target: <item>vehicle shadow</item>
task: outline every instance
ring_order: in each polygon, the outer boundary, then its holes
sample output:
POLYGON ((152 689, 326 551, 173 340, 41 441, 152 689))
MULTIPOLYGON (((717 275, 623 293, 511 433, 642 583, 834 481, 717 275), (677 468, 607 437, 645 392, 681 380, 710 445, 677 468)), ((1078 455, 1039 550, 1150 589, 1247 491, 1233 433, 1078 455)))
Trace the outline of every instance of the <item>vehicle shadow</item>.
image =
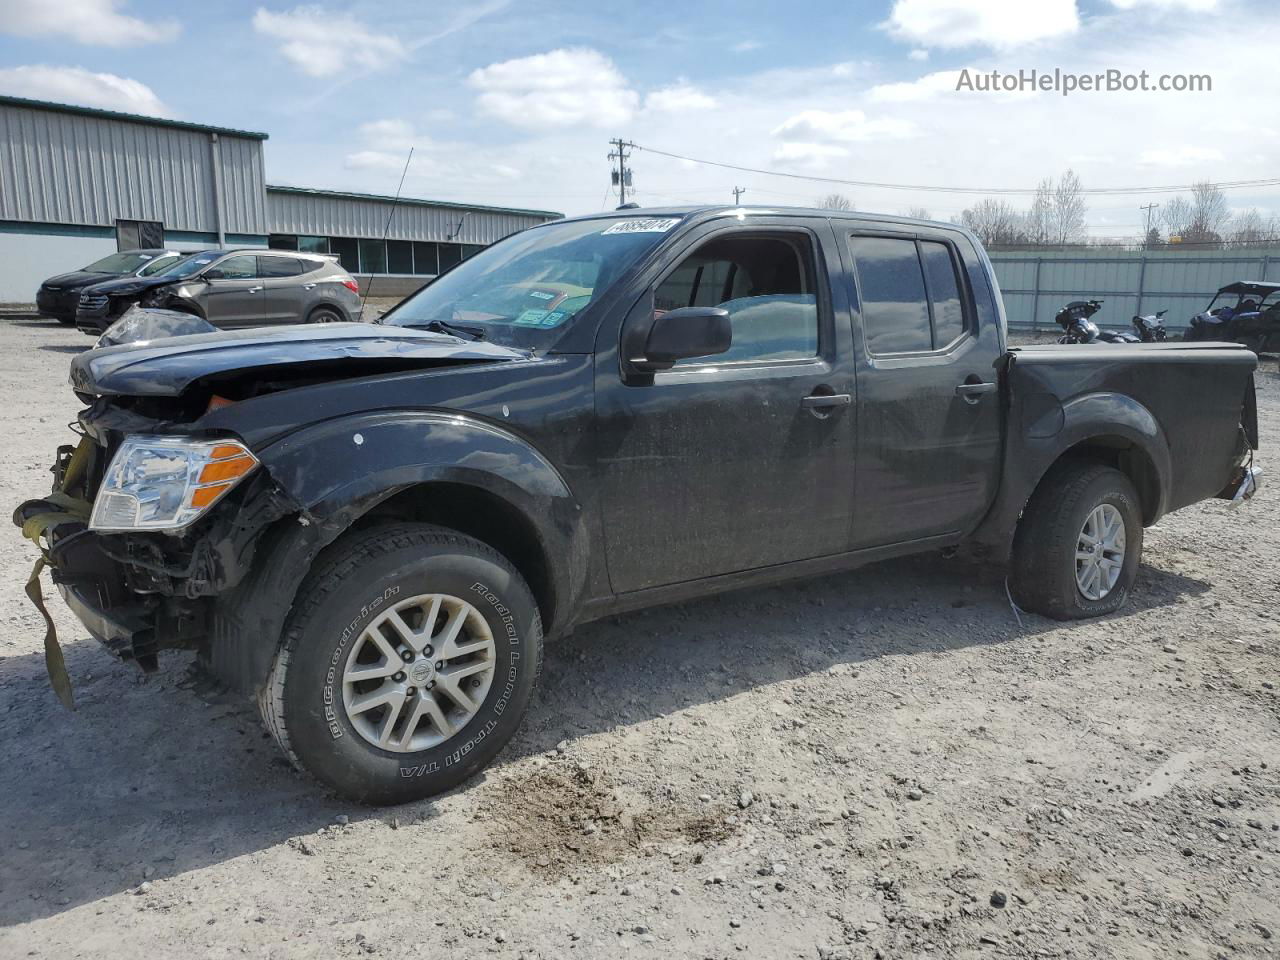
POLYGON ((92 348, 93 343, 87 343, 82 345, 59 345, 43 344, 38 346, 39 350, 64 354, 78 354, 92 348))
MULTIPOLYGON (((5 782, 0 814, 0 926, 23 923, 136 887, 145 878, 174 876, 278 845, 331 824, 335 816, 410 820, 431 817, 434 800, 390 810, 364 809, 331 796, 290 769, 249 708, 210 705, 181 687, 188 658, 170 654, 160 672, 148 678, 112 660, 91 640, 63 644, 79 707, 74 714, 61 708, 49 690, 41 654, 0 659, 0 764, 5 782)), ((497 768, 551 749, 559 742, 648 720, 843 665, 1019 641, 1065 625, 1023 613, 1020 627, 1005 595, 1002 571, 934 555, 894 561, 792 585, 751 590, 615 618, 584 626, 569 638, 548 647, 541 685, 520 733, 494 763, 497 768)), ((1114 619, 1202 594, 1208 584, 1145 565, 1131 605, 1114 619)))

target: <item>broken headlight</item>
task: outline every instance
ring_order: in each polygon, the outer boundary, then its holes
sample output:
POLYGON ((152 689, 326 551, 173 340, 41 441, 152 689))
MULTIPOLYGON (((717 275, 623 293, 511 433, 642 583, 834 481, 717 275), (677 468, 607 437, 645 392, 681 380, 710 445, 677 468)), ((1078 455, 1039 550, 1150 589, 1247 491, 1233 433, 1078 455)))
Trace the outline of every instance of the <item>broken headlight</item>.
POLYGON ((238 442, 229 440, 206 441, 144 435, 128 436, 110 462, 96 497, 90 522, 90 529, 111 532, 142 530, 175 530, 186 526, 203 513, 257 466, 258 461, 248 449, 238 442))

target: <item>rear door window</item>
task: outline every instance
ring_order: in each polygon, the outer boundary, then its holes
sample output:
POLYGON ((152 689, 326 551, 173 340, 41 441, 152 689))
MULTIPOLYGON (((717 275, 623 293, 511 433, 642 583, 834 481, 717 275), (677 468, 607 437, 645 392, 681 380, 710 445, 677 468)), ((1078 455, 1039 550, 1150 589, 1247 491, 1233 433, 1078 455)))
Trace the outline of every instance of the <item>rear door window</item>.
POLYGON ((863 329, 868 351, 877 355, 929 351, 933 349, 931 326, 920 259, 913 239, 864 236, 853 236, 850 241, 855 262, 863 329))
POLYGON ((878 356, 943 350, 962 337, 967 329, 962 289, 950 246, 940 241, 854 235, 849 240, 853 256, 863 329, 868 352, 878 356))

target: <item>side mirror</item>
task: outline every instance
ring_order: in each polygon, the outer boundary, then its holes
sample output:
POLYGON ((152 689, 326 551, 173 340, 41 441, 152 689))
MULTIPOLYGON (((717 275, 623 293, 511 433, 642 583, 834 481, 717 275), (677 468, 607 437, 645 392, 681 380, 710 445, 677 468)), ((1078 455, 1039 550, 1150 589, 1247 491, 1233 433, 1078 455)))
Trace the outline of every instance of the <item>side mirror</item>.
POLYGON ((201 279, 208 280, 225 279, 225 274, 220 268, 214 267, 207 270, 201 275, 201 279))
POLYGON ((647 335, 643 357, 631 361, 635 366, 647 370, 668 370, 677 360, 721 354, 728 350, 732 341, 732 330, 728 311, 717 307, 684 307, 667 312, 655 318, 647 335))

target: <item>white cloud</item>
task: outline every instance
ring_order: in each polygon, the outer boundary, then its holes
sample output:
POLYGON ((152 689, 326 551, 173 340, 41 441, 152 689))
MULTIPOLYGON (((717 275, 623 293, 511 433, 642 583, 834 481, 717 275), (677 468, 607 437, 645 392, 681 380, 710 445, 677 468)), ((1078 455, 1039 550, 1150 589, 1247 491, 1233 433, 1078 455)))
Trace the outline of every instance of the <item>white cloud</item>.
POLYGON ((1075 32, 1080 26, 1075 0, 938 0, 896 0, 887 21, 881 25, 897 39, 924 47, 953 48, 971 46, 985 46, 997 49, 1009 49, 1037 41, 1075 32))
POLYGON ((928 60, 930 55, 928 49, 919 48, 911 50, 908 54, 908 58, 913 61, 922 62, 928 60))
POLYGON ((833 111, 815 110, 805 110, 789 118, 772 131, 772 135, 781 139, 800 143, 863 142, 876 140, 899 139, 914 135, 915 127, 911 122, 896 118, 868 118, 862 110, 833 111))
POLYGON ((170 111, 150 88, 138 81, 107 73, 94 73, 82 68, 33 65, 0 69, 0 92, 9 95, 160 117, 171 116, 170 111))
POLYGON ((745 40, 734 44, 731 48, 732 52, 737 53, 745 53, 754 51, 761 48, 763 45, 761 42, 753 40, 745 40))
POLYGON ((317 6, 299 6, 292 10, 276 13, 259 7, 253 18, 253 27, 258 33, 280 41, 280 53, 303 73, 315 77, 331 76, 355 68, 374 70, 402 61, 408 55, 405 47, 397 37, 373 33, 366 25, 347 14, 334 13, 317 6))
POLYGON ((777 163, 814 169, 824 167, 828 160, 849 157, 849 151, 845 148, 828 144, 801 142, 782 143, 773 151, 772 158, 777 163))
POLYGON ((645 97, 644 108, 649 111, 674 113, 679 112, 714 109, 717 105, 715 99, 687 83, 681 82, 674 85, 651 92, 645 97))
POLYGON ((390 149, 407 149, 424 139, 415 130, 411 123, 403 119, 391 118, 367 122, 360 125, 359 130, 362 138, 370 144, 390 149))
POLYGON ((1207 163, 1223 161, 1225 157, 1221 151, 1213 148, 1190 146, 1147 150, 1139 154, 1137 163, 1144 166, 1169 167, 1192 167, 1207 163))
POLYGON ((348 154, 345 158, 344 164, 347 168, 355 170, 367 170, 384 171, 398 173, 405 168, 406 155, 377 150, 364 150, 348 154))
POLYGON ((175 21, 168 19, 141 19, 119 12, 120 0, 60 0, 56 3, 31 0, 0 0, 0 32, 24 36, 54 35, 67 37, 81 44, 118 47, 169 41, 178 35, 180 28, 175 21))
POLYGON ((883 84, 872 87, 867 95, 872 102, 891 103, 917 102, 934 99, 940 94, 955 93, 957 81, 960 75, 960 71, 941 71, 925 75, 914 81, 883 84))
POLYGON ((1110 0, 1111 4, 1120 9, 1127 10, 1142 7, 1152 8, 1162 10, 1181 9, 1199 12, 1210 11, 1218 8, 1220 0, 1110 0))
POLYGON ((587 48, 565 48, 531 56, 504 61, 473 71, 467 82, 479 92, 478 103, 483 111, 514 126, 535 130, 551 127, 586 126, 608 126, 628 122, 635 112, 640 100, 610 59, 597 51, 587 48))

